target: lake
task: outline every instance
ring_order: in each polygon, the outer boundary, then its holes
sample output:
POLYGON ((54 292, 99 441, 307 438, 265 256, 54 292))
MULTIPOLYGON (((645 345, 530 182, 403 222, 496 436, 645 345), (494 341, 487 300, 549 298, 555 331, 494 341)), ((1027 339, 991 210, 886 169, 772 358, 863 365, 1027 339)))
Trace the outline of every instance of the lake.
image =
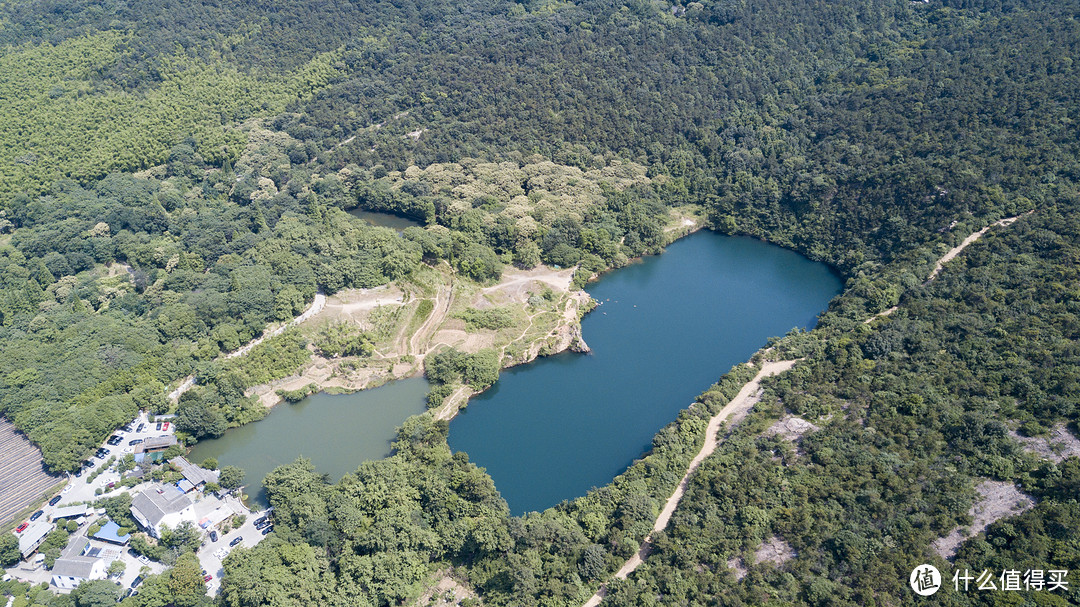
POLYGON ((400 234, 408 227, 423 227, 423 224, 412 219, 389 213, 369 211, 358 208, 355 208, 348 211, 349 214, 373 226, 384 227, 394 230, 400 234))
POLYGON ((250 498, 261 505, 267 505, 262 479, 276 467, 290 463, 301 456, 311 459, 317 470, 331 475, 335 481, 355 470, 361 462, 387 457, 396 429, 404 420, 425 410, 425 397, 429 387, 425 379, 418 377, 388 383, 378 388, 347 394, 334 395, 319 393, 294 404, 284 402, 275 406, 266 418, 256 422, 228 430, 222 437, 201 441, 191 451, 189 459, 197 464, 210 457, 218 459, 219 466, 234 465, 246 470, 245 482, 250 498))
MULTIPOLYGON (((827 267, 790 251, 749 238, 723 236, 702 230, 669 246, 665 253, 609 273, 586 288, 601 304, 582 320, 583 336, 594 352, 587 355, 565 353, 504 371, 494 387, 470 400, 468 408, 451 421, 449 443, 454 450, 467 452, 473 462, 486 468, 514 514, 546 508, 607 483, 650 447, 652 436, 732 366, 746 360, 772 336, 783 335, 794 327, 813 327, 818 314, 841 289, 840 278, 827 267)), ((392 382, 376 389, 341 395, 317 394, 295 404, 280 403, 261 421, 230 430, 221 438, 199 442, 189 456, 196 464, 209 457, 245 469, 249 496, 258 504, 267 504, 261 481, 272 469, 304 456, 336 480, 365 461, 386 457, 397 427, 410 416, 423 412, 428 383, 420 377, 392 382)))
POLYGON ((785 249, 749 238, 723 236, 703 230, 671 244, 665 253, 605 275, 586 289, 601 304, 582 320, 583 337, 593 351, 588 355, 565 353, 504 371, 494 387, 470 400, 468 407, 450 423, 449 443, 453 450, 468 452, 471 461, 486 468, 514 514, 542 510, 608 483, 650 448, 652 436, 731 367, 746 360, 773 336, 782 336, 795 327, 810 328, 843 284, 830 268, 785 249))

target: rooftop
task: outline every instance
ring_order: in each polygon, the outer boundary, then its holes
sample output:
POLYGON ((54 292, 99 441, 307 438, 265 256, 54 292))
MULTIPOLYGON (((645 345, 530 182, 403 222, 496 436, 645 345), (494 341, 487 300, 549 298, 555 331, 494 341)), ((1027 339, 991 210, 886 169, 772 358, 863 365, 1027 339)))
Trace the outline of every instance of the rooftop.
POLYGON ((130 534, 118 535, 119 525, 111 520, 92 536, 96 539, 115 544, 126 544, 130 539, 130 534))
POLYGON ((156 485, 135 496, 132 501, 132 511, 136 510, 152 525, 157 525, 168 514, 181 512, 192 504, 191 499, 175 487, 167 485, 156 485))
POLYGON ((50 515, 53 521, 66 518, 75 518, 86 514, 91 510, 85 505, 75 505, 58 508, 50 515))
POLYGON ((93 572, 93 568, 98 559, 85 556, 79 556, 75 557, 61 558, 56 560, 52 569, 53 576, 60 576, 87 579, 90 578, 93 572))
POLYGON ((160 436, 152 437, 146 439, 138 446, 144 451, 152 449, 162 449, 178 443, 175 435, 169 434, 160 436))
POLYGON ((174 465, 189 482, 195 486, 206 483, 217 482, 218 474, 216 471, 208 470, 193 464, 183 457, 178 457, 169 461, 170 464, 174 465))
POLYGON ((54 529, 54 525, 50 523, 42 521, 34 522, 19 535, 19 548, 21 553, 25 557, 32 553, 41 543, 48 534, 54 529))
POLYGON ((85 555, 90 544, 89 540, 84 537, 81 537, 74 540, 63 550, 62 555, 63 558, 68 558, 81 556, 85 555))

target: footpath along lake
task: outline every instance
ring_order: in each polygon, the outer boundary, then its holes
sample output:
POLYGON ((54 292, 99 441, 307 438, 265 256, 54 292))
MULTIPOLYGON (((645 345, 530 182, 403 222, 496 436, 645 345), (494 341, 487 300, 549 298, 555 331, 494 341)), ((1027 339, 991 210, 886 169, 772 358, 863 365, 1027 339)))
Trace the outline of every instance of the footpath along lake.
MULTIPOLYGON (((652 436, 733 365, 746 360, 772 336, 783 335, 794 327, 811 327, 842 284, 829 268, 790 251, 749 238, 727 237, 703 230, 670 245, 665 253, 610 273, 586 289, 602 304, 583 319, 583 336, 594 352, 589 355, 566 353, 507 370, 490 390, 470 400, 469 406, 450 423, 450 448, 468 453, 471 460, 487 469, 514 514, 541 510, 607 483, 649 448, 652 436)), ((245 469, 249 496, 262 505, 267 503, 261 483, 268 472, 303 455, 336 481, 364 461, 386 457, 397 427, 408 417, 423 412, 428 383, 420 377, 393 382, 376 389, 341 395, 317 394, 295 404, 279 403, 264 420, 229 430, 223 437, 195 445, 189 458, 197 463, 208 457, 245 469)))
POLYGON ((467 452, 472 462, 486 468, 514 514, 541 510, 586 493, 592 486, 603 486, 649 449, 653 435, 735 364, 746 360, 773 336, 783 335, 795 327, 810 328, 842 286, 840 279, 828 266, 758 240, 700 231, 669 246, 665 253, 609 273, 586 289, 601 305, 582 320, 583 337, 593 351, 588 355, 565 353, 505 371, 493 388, 471 399, 467 408, 450 423, 449 444, 453 450, 467 452))

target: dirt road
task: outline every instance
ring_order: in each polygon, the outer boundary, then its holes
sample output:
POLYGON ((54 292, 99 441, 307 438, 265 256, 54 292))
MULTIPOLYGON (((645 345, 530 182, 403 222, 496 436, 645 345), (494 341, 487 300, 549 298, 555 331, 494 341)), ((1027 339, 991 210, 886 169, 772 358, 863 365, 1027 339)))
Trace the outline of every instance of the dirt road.
MULTIPOLYGON (((664 506, 654 523, 652 532, 645 539, 636 554, 626 561, 613 577, 623 580, 640 565, 651 550, 652 535, 666 528, 671 517, 685 493, 691 476, 700 465, 702 461, 714 452, 719 442, 717 436, 722 423, 731 417, 747 411, 760 400, 760 383, 763 378, 784 372, 791 368, 797 361, 767 361, 753 379, 743 386, 736 396, 715 415, 710 420, 707 427, 705 441, 698 453, 691 461, 686 472, 664 506)), ((585 603, 583 607, 596 607, 607 594, 606 583, 585 603)))

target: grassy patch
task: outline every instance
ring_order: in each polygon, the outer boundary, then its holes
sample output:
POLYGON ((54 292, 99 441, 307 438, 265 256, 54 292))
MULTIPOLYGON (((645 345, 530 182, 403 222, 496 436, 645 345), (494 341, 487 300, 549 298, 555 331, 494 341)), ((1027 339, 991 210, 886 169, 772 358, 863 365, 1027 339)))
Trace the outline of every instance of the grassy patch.
POLYGON ((484 310, 469 308, 455 315, 455 317, 464 320, 468 331, 473 332, 483 329, 498 330, 513 326, 515 322, 515 316, 512 309, 508 305, 484 310))

